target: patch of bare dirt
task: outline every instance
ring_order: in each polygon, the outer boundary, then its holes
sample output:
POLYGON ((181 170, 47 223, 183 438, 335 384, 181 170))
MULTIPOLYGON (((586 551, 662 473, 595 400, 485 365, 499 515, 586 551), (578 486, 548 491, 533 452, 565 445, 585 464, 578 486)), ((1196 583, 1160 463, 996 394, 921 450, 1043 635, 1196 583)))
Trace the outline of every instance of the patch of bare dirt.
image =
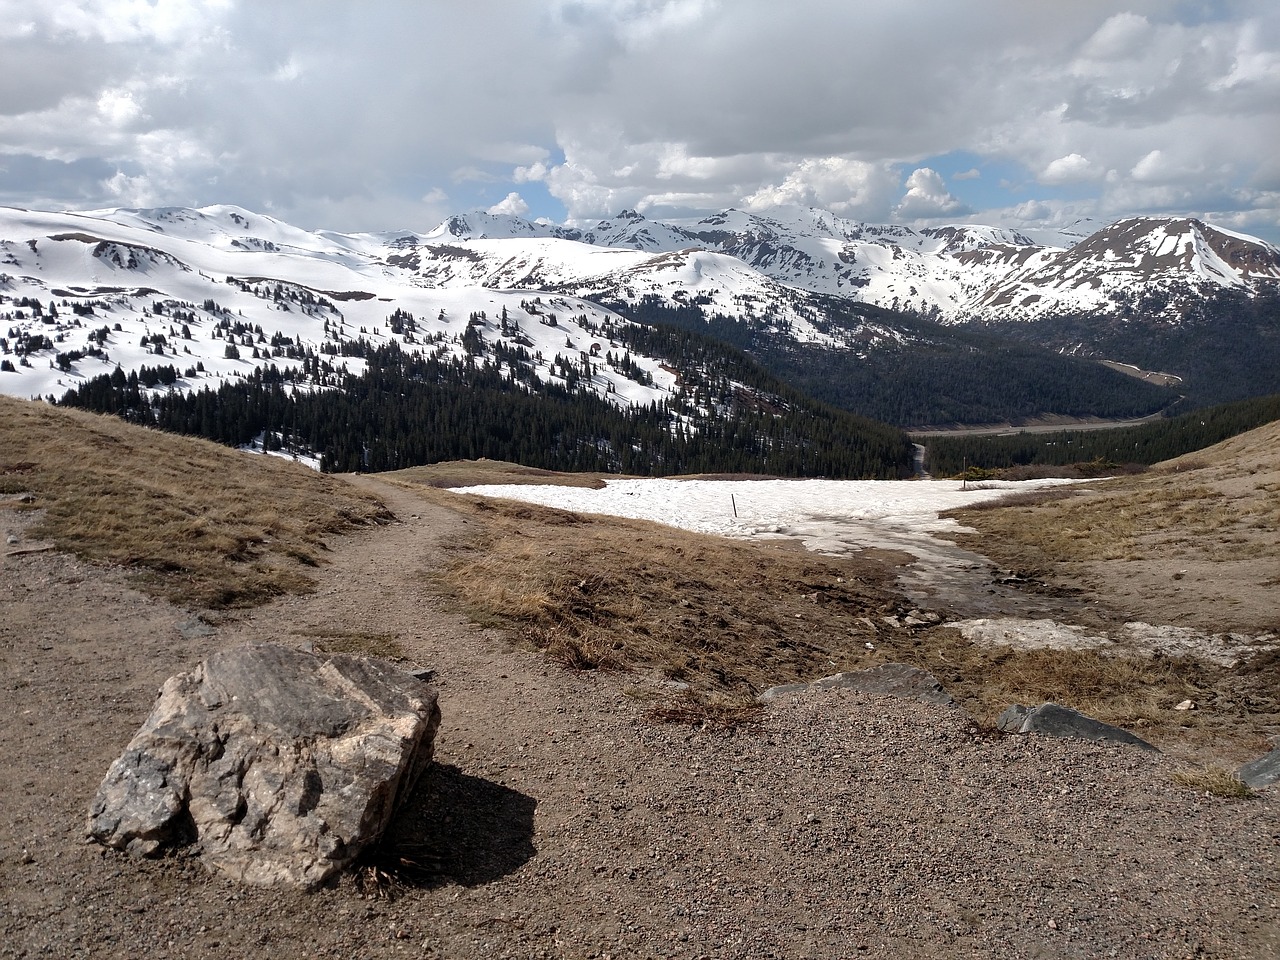
POLYGON ((466 536, 469 517, 370 477, 356 482, 385 500, 400 522, 330 538, 332 562, 316 571, 317 590, 249 611, 199 616, 135 591, 120 571, 29 548, 31 517, 0 506, 0 757, 0 957, 849 957, 1275 957, 1280 951, 1276 792, 1227 801, 1176 784, 1171 760, 1121 748, 987 736, 960 711, 841 692, 781 699, 752 725, 724 731, 646 721, 662 683, 634 674, 571 673, 452 613, 423 588, 447 538, 466 536), (311 894, 241 887, 207 874, 192 857, 137 862, 83 842, 85 809, 104 771, 146 716, 162 679, 221 647, 267 639, 372 650, 436 672, 444 718, 434 767, 396 834, 430 872, 388 900, 363 900, 349 880, 311 894))
POLYGON ((1280 423, 1269 425, 1182 458, 1158 466, 1147 474, 1081 487, 1072 496, 1051 502, 989 510, 961 510, 951 515, 980 532, 959 540, 1022 574, 1086 590, 1125 618, 1152 624, 1191 627, 1211 633, 1280 633, 1280 607, 1275 586, 1280 583, 1280 423))

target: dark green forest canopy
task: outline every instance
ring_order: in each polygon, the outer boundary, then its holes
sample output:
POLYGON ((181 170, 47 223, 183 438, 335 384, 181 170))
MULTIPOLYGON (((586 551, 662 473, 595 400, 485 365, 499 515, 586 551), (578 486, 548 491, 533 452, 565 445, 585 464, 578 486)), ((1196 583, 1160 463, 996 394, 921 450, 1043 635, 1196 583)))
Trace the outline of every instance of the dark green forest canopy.
POLYGON ((1156 413, 1178 399, 1177 391, 1136 380, 1091 360, 1067 356, 1040 346, 993 335, 985 330, 942 325, 917 315, 831 298, 810 298, 792 305, 820 330, 846 343, 842 348, 798 342, 777 334, 787 324, 767 315, 748 320, 707 313, 696 302, 674 305, 651 297, 636 305, 608 303, 609 307, 644 325, 699 331, 741 349, 782 380, 814 398, 849 411, 906 428, 930 425, 1016 421, 1045 415, 1134 418, 1156 413))
POLYGON ((911 443, 901 431, 810 400, 766 373, 747 357, 704 336, 677 331, 618 327, 610 332, 631 348, 667 358, 684 386, 669 402, 621 409, 576 382, 539 379, 516 348, 498 341, 483 347, 488 353, 463 359, 405 353, 394 345, 346 344, 346 352, 366 359, 366 371, 358 376, 342 375, 325 359, 304 357, 303 371, 269 367, 213 390, 156 393, 143 389, 144 382, 174 382, 172 369, 100 377, 65 395, 62 403, 123 416, 132 421, 241 446, 262 436, 268 446, 319 451, 323 470, 334 471, 383 471, 447 460, 485 457, 550 469, 654 475, 723 472, 842 478, 893 478, 910 473, 911 443), (297 378, 304 376, 337 389, 315 389, 297 378))
POLYGON ((1208 406, 1246 398, 1280 393, 1280 284, 1272 283, 1251 294, 1241 290, 1226 290, 1209 297, 1185 297, 1176 320, 1161 316, 1170 303, 1170 294, 1152 294, 1117 306, 1115 312, 1050 316, 1031 322, 998 322, 986 326, 1004 340, 1060 351, 1088 351, 1091 356, 1131 364, 1142 369, 1175 374, 1183 379, 1176 392, 1186 396, 1184 407, 1208 406))
POLYGON ((1280 418, 1280 394, 1225 404, 1138 426, 1103 430, 1068 430, 1050 433, 1020 433, 1009 436, 933 436, 926 439, 928 470, 938 476, 959 474, 966 466, 989 469, 1005 469, 1018 466, 1037 465, 1061 466, 1096 463, 1101 470, 1127 464, 1150 465, 1207 447, 1280 418))

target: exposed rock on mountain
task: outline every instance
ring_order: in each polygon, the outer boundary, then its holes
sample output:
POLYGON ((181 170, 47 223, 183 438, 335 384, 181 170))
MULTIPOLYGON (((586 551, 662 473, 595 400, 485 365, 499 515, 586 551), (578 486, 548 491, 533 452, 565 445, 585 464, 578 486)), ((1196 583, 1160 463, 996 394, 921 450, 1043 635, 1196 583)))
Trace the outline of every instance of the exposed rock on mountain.
MULTIPOLYGON (((895 351, 891 367, 905 370, 911 357, 928 355, 943 334, 920 326, 930 320, 992 324, 1051 319, 1062 315, 1153 321, 1178 319, 1218 290, 1248 295, 1280 285, 1280 250, 1261 241, 1192 220, 1132 219, 1105 227, 1067 249, 1037 245, 1026 234, 984 225, 953 225, 923 230, 855 222, 815 209, 728 210, 692 223, 652 222, 633 210, 591 225, 566 226, 482 212, 453 216, 429 232, 312 233, 233 206, 61 213, 0 209, 0 391, 23 397, 55 395, 115 370, 137 373, 145 389, 199 390, 275 368, 281 376, 308 389, 332 387, 365 370, 370 351, 392 345, 419 356, 490 365, 536 392, 540 383, 590 392, 623 409, 675 403, 697 372, 627 344, 617 331, 632 325, 602 303, 632 313, 648 304, 690 312, 709 331, 761 359, 763 342, 779 355, 817 350, 842 353, 855 365, 878 351, 895 351), (735 329, 709 330, 712 319, 735 329)), ((1128 351, 1101 353, 1082 337, 1064 343, 1056 336, 1033 338, 1036 347, 1141 365, 1128 351)), ((882 405, 847 408, 899 423, 919 423, 882 405)), ((1076 415, 1082 410, 1031 410, 1076 415)))

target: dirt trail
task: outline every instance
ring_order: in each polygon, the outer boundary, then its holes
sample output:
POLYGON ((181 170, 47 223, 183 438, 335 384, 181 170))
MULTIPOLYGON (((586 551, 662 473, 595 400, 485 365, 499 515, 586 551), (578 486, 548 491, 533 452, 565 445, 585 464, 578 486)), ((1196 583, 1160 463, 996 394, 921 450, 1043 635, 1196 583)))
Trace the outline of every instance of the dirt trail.
POLYGON ((481 629, 432 594, 425 579, 439 563, 443 541, 466 534, 467 519, 396 485, 367 476, 351 476, 346 479, 379 497, 398 519, 392 524, 346 539, 318 575, 319 587, 307 596, 287 597, 228 622, 219 629, 224 646, 269 640, 295 645, 312 641, 321 646, 349 638, 353 643, 392 641, 412 668, 434 670, 442 712, 450 718, 437 737, 437 759, 444 763, 469 763, 473 757, 495 758, 501 763, 513 748, 509 737, 521 722, 536 730, 550 729, 565 708, 530 695, 540 686, 566 680, 562 672, 532 653, 517 650, 501 632, 481 629))
MULTIPOLYGON (((982 736, 960 711, 839 692, 777 701, 758 729, 721 734, 647 723, 644 705, 661 688, 642 678, 571 674, 448 611, 422 587, 444 539, 465 531, 463 517, 371 477, 353 481, 382 495, 401 522, 336 539, 317 591, 207 626, 189 613, 133 592, 124 576, 50 552, 7 555, 0 582, 0 758, 0 957, 620 957, 1273 957, 1280 953, 1280 879, 1275 792, 1246 802, 1211 799, 1172 784, 1169 760, 1122 748, 982 736), (139 863, 83 843, 84 810, 107 766, 146 716, 160 680, 214 650, 249 640, 305 641, 356 634, 391 636, 414 667, 436 669, 444 718, 434 766, 397 832, 437 859, 437 875, 389 902, 361 900, 349 880, 312 894, 239 887, 207 874, 191 856, 139 863)), ((30 521, 0 505, 0 532, 22 541, 30 521)))

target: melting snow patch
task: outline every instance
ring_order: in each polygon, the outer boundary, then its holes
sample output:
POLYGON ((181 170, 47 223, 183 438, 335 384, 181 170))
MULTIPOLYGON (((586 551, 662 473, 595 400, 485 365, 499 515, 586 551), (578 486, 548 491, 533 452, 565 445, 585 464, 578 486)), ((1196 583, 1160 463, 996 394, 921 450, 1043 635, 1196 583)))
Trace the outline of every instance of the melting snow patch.
POLYGON ((1080 626, 1060 623, 1049 619, 982 618, 950 622, 945 625, 958 629, 965 638, 976 644, 989 647, 1007 646, 1014 649, 1099 650, 1109 655, 1133 652, 1148 655, 1158 653, 1171 657, 1193 657, 1224 666, 1233 666, 1241 657, 1263 649, 1267 643, 1276 639, 1272 633, 1253 637, 1238 633, 1210 634, 1186 627, 1157 626, 1139 622, 1127 622, 1115 638, 1091 632, 1080 626))
POLYGON ((1268 633, 1253 637, 1240 633, 1208 634, 1190 628, 1166 625, 1160 626, 1137 622, 1129 622, 1124 625, 1125 637, 1141 648, 1160 651, 1169 656, 1192 656, 1225 666, 1233 666, 1241 657, 1264 649, 1265 645, 1276 640, 1275 635, 1268 633))
POLYGON ((1084 627, 1059 623, 1050 619, 1031 620, 978 618, 969 620, 952 622, 945 625, 958 629, 965 638, 978 645, 990 647, 1007 646, 1017 649, 1085 650, 1111 646, 1115 643, 1107 637, 1089 633, 1084 627))

